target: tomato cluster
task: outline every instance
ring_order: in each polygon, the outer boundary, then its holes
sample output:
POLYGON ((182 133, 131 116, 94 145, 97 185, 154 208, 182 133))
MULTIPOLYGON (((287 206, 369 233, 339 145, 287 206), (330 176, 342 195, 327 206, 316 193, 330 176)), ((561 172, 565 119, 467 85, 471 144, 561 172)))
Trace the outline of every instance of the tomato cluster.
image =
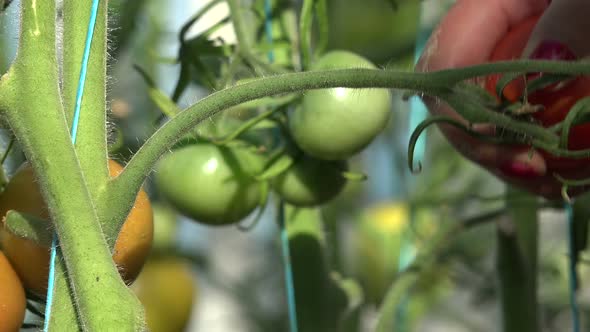
MULTIPOLYGON (((391 97, 386 89, 362 89, 334 88, 309 91, 300 98, 280 106, 285 110, 274 117, 269 117, 271 130, 272 143, 266 144, 264 139, 251 138, 265 134, 256 134, 254 129, 242 133, 229 142, 209 137, 199 137, 191 144, 181 146, 162 158, 155 170, 155 182, 162 196, 181 213, 197 221, 210 225, 228 225, 240 221, 266 202, 266 188, 270 187, 285 202, 298 206, 313 206, 326 203, 338 195, 346 185, 347 160, 365 148, 386 126, 391 114, 391 97)), ((356 54, 345 51, 333 51, 325 54, 312 66, 310 70, 326 70, 348 68, 376 68, 371 62, 356 54)), ((267 98, 259 104, 274 99, 267 98)))
MULTIPOLYGON (((150 251, 153 235, 153 228, 152 211, 149 199, 145 191, 140 190, 133 206, 118 235, 113 251, 113 259, 119 268, 122 278, 130 284, 137 277, 150 251)), ((5 255, 11 263, 26 289, 39 297, 44 297, 47 289, 47 285, 49 265, 49 248, 32 240, 18 236, 4 225, 0 229, 0 240, 5 255)), ((9 210, 14 210, 47 220, 50 218, 47 208, 35 179, 34 170, 25 163, 13 176, 0 197, 0 214, 3 218, 9 210)), ((115 176, 121 172, 123 167, 110 159, 109 164, 110 175, 115 176)))
MULTIPOLYGON (((590 76, 579 76, 568 80, 553 84, 525 95, 525 79, 514 80, 503 89, 503 98, 512 102, 524 100, 532 105, 543 106, 540 110, 531 114, 534 121, 545 127, 549 127, 563 121, 570 110, 579 99, 590 96, 590 76)), ((490 61, 512 60, 520 57, 540 16, 533 16, 513 28, 496 46, 491 56, 490 61)), ((577 159, 558 157, 546 152, 541 151, 546 161, 548 174, 556 173, 567 177, 570 173, 588 165, 589 161, 585 159, 577 159)), ((576 55, 565 46, 553 41, 545 41, 529 56, 534 59, 553 60, 562 60, 567 61, 577 59, 576 55)), ((572 127, 568 139, 568 150, 581 150, 590 148, 590 124, 584 123, 572 127)), ((496 86, 502 75, 491 75, 486 81, 486 89, 496 95, 496 86)), ((539 78, 542 74, 534 73, 527 75, 527 80, 539 78)))

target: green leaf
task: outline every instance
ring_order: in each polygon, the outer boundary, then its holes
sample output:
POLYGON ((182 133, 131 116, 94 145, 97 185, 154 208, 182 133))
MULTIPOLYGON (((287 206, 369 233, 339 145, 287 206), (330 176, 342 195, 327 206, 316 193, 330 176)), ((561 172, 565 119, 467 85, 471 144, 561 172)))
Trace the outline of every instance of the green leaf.
POLYGON ((553 74, 546 73, 538 78, 531 80, 527 82, 527 90, 528 94, 532 93, 557 83, 562 82, 572 77, 571 75, 553 74))
POLYGON ((363 290, 359 283, 356 280, 348 278, 344 278, 337 272, 333 271, 330 275, 332 280, 339 288, 343 290, 346 295, 347 299, 347 311, 349 312, 355 310, 361 306, 364 299, 364 295, 363 290))
MULTIPOLYGON (((242 134, 251 129, 262 123, 267 128, 277 127, 273 122, 265 121, 267 119, 281 109, 276 109, 272 109, 269 111, 264 112, 253 118, 247 121, 240 126, 230 134, 222 139, 217 141, 216 144, 224 145, 235 139, 242 134)), ((263 127, 258 129, 265 128, 263 127)))
POLYGON ((165 115, 171 118, 173 117, 181 111, 180 109, 164 92, 157 88, 155 83, 148 73, 139 66, 134 64, 134 67, 142 77, 148 86, 148 94, 150 98, 160 109, 165 115))
POLYGON ((22 213, 14 210, 9 210, 6 216, 5 221, 8 231, 18 236, 34 242, 42 246, 47 247, 51 246, 52 238, 51 223, 48 221, 29 214, 22 213))
POLYGON ((343 171, 345 172, 341 172, 342 176, 348 180, 355 181, 366 181, 368 178, 367 174, 363 173, 355 172, 343 171))
POLYGON ((148 93, 150 98, 167 117, 173 117, 181 111, 181 109, 164 93, 160 90, 155 88, 149 88, 148 93))
POLYGON ((255 177, 257 180, 261 181, 268 180, 279 175, 288 169, 293 165, 295 161, 295 157, 289 153, 280 153, 275 158, 271 159, 270 163, 263 172, 255 177))

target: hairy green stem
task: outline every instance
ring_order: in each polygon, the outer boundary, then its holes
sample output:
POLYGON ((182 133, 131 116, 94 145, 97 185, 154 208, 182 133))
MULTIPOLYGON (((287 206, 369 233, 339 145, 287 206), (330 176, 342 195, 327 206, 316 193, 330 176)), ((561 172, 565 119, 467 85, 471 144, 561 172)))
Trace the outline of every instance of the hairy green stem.
MULTIPOLYGON (((257 79, 241 85, 230 87, 212 94, 189 107, 168 122, 155 133, 133 157, 122 174, 111 182, 99 206, 109 206, 109 219, 118 220, 128 212, 121 202, 132 201, 147 174, 147 170, 151 169, 162 154, 193 127, 218 112, 248 101, 264 97, 313 89, 340 87, 357 88, 395 88, 422 92, 434 95, 440 94, 454 84, 472 78, 492 73, 507 72, 534 72, 545 71, 559 73, 590 73, 590 64, 581 62, 527 61, 502 62, 457 69, 457 73, 449 70, 427 73, 420 73, 397 71, 387 71, 371 69, 345 69, 284 74, 257 79)), ((538 132, 539 128, 530 124, 507 121, 509 125, 516 125, 525 130, 533 137, 541 135, 547 141, 546 132, 538 132)), ((492 120, 497 118, 504 121, 505 115, 489 112, 488 117, 492 120)), ((558 141, 557 135, 552 140, 558 141)), ((544 142, 539 138, 539 144, 544 142)))
MULTIPOLYGON (((101 330, 136 331, 143 329, 143 309, 121 279, 112 259, 101 229, 96 211, 72 143, 59 91, 57 61, 55 43, 55 28, 56 10, 54 1, 21 0, 21 36, 15 61, 0 83, 0 110, 12 129, 35 172, 56 231, 58 235, 72 294, 62 287, 58 287, 58 299, 67 299, 63 292, 68 292, 80 319, 80 329, 96 331, 101 330)), ((56 307, 54 314, 60 315, 71 309, 56 307)), ((62 331, 65 327, 51 325, 50 330, 62 331)))
POLYGON ((74 305, 69 294, 73 293, 68 283, 67 272, 63 256, 59 250, 56 258, 54 295, 52 307, 53 308, 49 323, 50 330, 54 331, 65 330, 71 331, 78 330, 82 322, 78 318, 74 305))
POLYGON ((300 46, 301 63, 304 70, 308 69, 311 61, 311 57, 312 53, 311 49, 312 29, 313 18, 313 14, 314 2, 317 0, 304 0, 301 11, 299 24, 300 46))
MULTIPOLYGON (((538 229, 537 212, 538 202, 534 196, 529 195, 526 202, 520 201, 517 205, 507 199, 507 206, 509 213, 509 218, 501 221, 497 229, 497 256, 496 260, 502 319, 502 332, 534 332, 539 331, 539 326, 537 292, 537 265, 538 229)), ((509 189, 508 193, 516 193, 515 189, 509 189)))
POLYGON ((430 73, 430 78, 440 84, 450 86, 468 79, 484 76, 495 73, 518 73, 539 72, 574 75, 590 75, 590 62, 586 60, 580 61, 576 61, 524 60, 518 60, 516 61, 503 61, 483 64, 460 68, 447 69, 430 73))
MULTIPOLYGON (((107 42, 106 36, 107 22, 107 0, 100 0, 99 8, 90 55, 84 93, 81 106, 81 113, 76 144, 76 151, 83 171, 87 180, 91 196, 95 199, 108 181, 107 156, 106 125, 106 64, 107 42)), ((68 121, 70 125, 74 110, 82 60, 90 15, 91 3, 87 1, 71 0, 65 0, 63 6, 64 30, 62 50, 63 56, 62 93, 64 106, 68 121)))
POLYGON ((316 54, 321 54, 327 49, 329 40, 329 21, 327 0, 316 0, 316 6, 315 6, 319 32, 318 41, 316 49, 316 54))

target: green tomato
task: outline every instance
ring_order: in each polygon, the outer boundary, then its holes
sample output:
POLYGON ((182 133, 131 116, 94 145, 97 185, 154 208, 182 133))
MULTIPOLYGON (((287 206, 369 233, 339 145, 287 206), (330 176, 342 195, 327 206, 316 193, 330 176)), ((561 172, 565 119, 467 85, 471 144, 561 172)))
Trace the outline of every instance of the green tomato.
MULTIPOLYGON (((329 160, 344 160, 359 152, 369 144, 386 126, 391 114, 391 98, 389 92, 385 89, 361 89, 334 88, 308 91, 304 95, 301 107, 289 115, 289 127, 294 140, 301 149, 314 157, 329 160)), ((322 70, 342 68, 376 68, 371 62, 353 53, 345 51, 333 51, 326 54, 313 66, 312 70, 322 70)))
POLYGON ((238 222, 252 212, 257 206, 260 200, 261 191, 260 184, 254 180, 251 173, 263 168, 264 158, 248 149, 239 147, 219 146, 207 143, 200 143, 180 148, 163 157, 156 167, 155 181, 163 197, 183 214, 202 223, 210 225, 225 225, 238 222))
POLYGON ((346 179, 342 176, 341 172, 347 170, 348 166, 347 161, 329 161, 321 160, 306 156, 304 156, 298 160, 288 169, 273 179, 271 183, 272 187, 286 202, 296 206, 313 206, 322 204, 332 199, 341 192, 346 183, 346 179))

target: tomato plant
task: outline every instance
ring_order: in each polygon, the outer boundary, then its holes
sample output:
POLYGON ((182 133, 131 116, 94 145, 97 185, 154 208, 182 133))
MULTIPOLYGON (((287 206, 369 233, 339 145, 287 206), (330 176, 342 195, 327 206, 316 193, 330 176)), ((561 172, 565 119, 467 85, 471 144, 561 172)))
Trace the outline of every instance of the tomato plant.
POLYGON ((0 332, 18 332, 25 317, 26 302, 25 293, 21 281, 8 260, 4 254, 0 250, 0 332))
MULTIPOLYGON (((553 84, 528 94, 525 101, 534 106, 538 105, 543 106, 541 110, 532 113, 531 117, 542 126, 548 127, 556 124, 564 119, 570 110, 579 99, 590 96, 590 76, 578 76, 559 83, 553 84)), ((496 46, 491 56, 491 61, 513 60, 520 57, 532 32, 540 17, 536 15, 524 21, 510 31, 496 46)), ((539 46, 530 56, 534 59, 555 60, 576 60, 577 56, 564 45, 557 42, 547 41, 539 46)), ((543 152, 547 164, 547 168, 550 173, 556 173, 567 176, 569 171, 575 170, 588 164, 588 160, 580 159, 562 158, 554 156, 549 153, 543 152)), ((584 123, 572 127, 569 134, 568 143, 568 150, 581 150, 590 148, 590 124, 584 123)), ((524 98, 524 79, 516 79, 505 87, 503 91, 503 97, 509 101, 515 102, 524 98)), ((502 75, 493 75, 488 77, 486 84, 486 89, 496 95, 496 86, 502 75)), ((527 79, 540 78, 541 74, 528 74, 527 79)))
POLYGON ((147 327, 153 332, 184 331, 191 317, 197 285, 191 272, 190 265, 186 262, 178 258, 168 257, 149 259, 132 288, 144 306, 146 311, 147 327))
MULTIPOLYGON (((120 231, 113 250, 113 259, 118 266, 122 277, 128 283, 132 282, 138 275, 150 251, 153 237, 153 229, 152 210, 146 191, 140 190, 132 208, 120 231)), ((25 288, 31 291, 38 296, 45 296, 49 266, 49 249, 28 239, 20 237, 13 233, 4 226, 0 230, 0 237, 5 254, 22 280, 25 288)), ((31 167, 25 164, 16 172, 0 197, 0 215, 5 216, 10 209, 36 216, 46 220, 49 218, 48 212, 35 179, 35 175, 31 167)), ((109 160, 109 168, 111 176, 117 176, 124 168, 114 161, 109 160)))
MULTIPOLYGON (((331 160, 346 159, 365 148, 386 126, 391 114, 391 98, 388 92, 382 89, 363 89, 357 90, 342 88, 335 88, 309 91, 304 95, 301 107, 289 115, 289 127, 294 140, 301 149, 310 155, 322 159, 331 160)), ((311 70, 321 70, 351 68, 376 68, 373 64, 359 55, 346 51, 331 51, 320 58, 313 66, 311 70)))
POLYGON ((262 170, 264 157, 245 147, 218 146, 208 143, 200 143, 182 147, 163 157, 156 168, 156 183, 162 195, 166 199, 183 214, 200 222, 211 225, 225 225, 237 222, 251 213, 260 202, 261 192, 260 184, 253 178, 253 172, 262 170))
POLYGON ((271 183, 273 189, 288 203, 297 206, 310 206, 319 205, 327 202, 340 193, 346 184, 346 180, 341 173, 347 170, 347 161, 327 161, 307 156, 301 156, 291 167, 274 178, 271 183))
MULTIPOLYGON (((492 113, 480 94, 463 82, 499 71, 495 65, 433 73, 416 73, 409 70, 381 70, 362 57, 346 51, 328 51, 333 3, 326 0, 226 0, 230 15, 209 15, 219 2, 213 0, 193 13, 185 2, 157 7, 148 1, 52 1, 20 0, 17 15, 20 27, 9 40, 17 41, 15 56, 0 62, 8 67, 0 80, 0 123, 10 142, 0 158, 8 170, 18 162, 10 158, 21 152, 31 165, 18 171, 0 198, 0 217, 8 216, 0 235, 5 254, 26 287, 42 297, 47 279, 48 246, 52 236, 59 238, 59 251, 54 248, 55 292, 47 314, 48 331, 143 331, 146 327, 144 310, 126 284, 139 270, 152 241, 152 214, 142 184, 153 169, 160 196, 185 215, 209 225, 226 225, 239 221, 264 202, 269 184, 288 201, 302 205, 322 204, 341 191, 346 160, 369 145, 386 125, 391 115, 391 99, 386 89, 400 89, 419 96, 431 96, 456 109, 470 123, 488 122, 533 138, 532 143, 565 154, 555 134, 517 118, 492 113), (177 33, 178 53, 172 55, 160 45, 160 20, 172 6, 186 6, 172 12, 191 15, 177 33), (179 75, 170 95, 158 87, 164 82, 150 76, 173 67, 179 75), (50 221, 42 241, 22 232, 39 225, 35 217, 50 221), (265 144, 290 142, 291 137, 307 156, 293 164, 286 144, 265 144), (106 163, 115 150, 129 160, 124 170, 106 163), (231 20, 236 42, 217 36, 231 20), (113 11, 126 28, 109 27, 108 12, 113 11), (197 128, 201 123, 228 122, 217 128, 197 128), (109 44, 113 59, 128 59, 109 69, 109 44), (248 137, 257 137, 262 144, 237 144, 248 137), (145 33, 137 34, 133 27, 153 24, 145 33), (127 94, 128 86, 145 89, 142 93, 127 94), (125 43, 129 36, 141 37, 141 42, 125 43), (137 62, 138 76, 128 64, 137 62), (233 108, 235 115, 219 114, 233 108), (117 122, 109 122, 108 109, 117 122), (265 138, 260 130, 273 131, 265 138), (185 105, 192 97, 200 100, 185 105), (205 134, 208 142, 198 143, 205 134)), ((256 326, 263 330, 281 329, 288 321, 312 330, 350 330, 366 316, 357 310, 364 298, 377 299, 381 293, 364 297, 358 284, 337 274, 344 257, 339 251, 325 252, 334 243, 337 248, 342 223, 329 221, 325 235, 319 208, 292 209, 283 205, 278 210, 286 281, 295 280, 294 292, 287 292, 287 306, 273 306, 273 324, 256 326)), ((432 55, 453 44, 452 58, 487 51, 489 47, 473 47, 472 41, 489 41, 501 33, 474 33, 462 47, 453 40, 477 29, 495 25, 480 17, 509 24, 545 9, 549 1, 492 0, 488 1, 456 1, 449 20, 458 25, 438 30, 435 45, 424 53, 432 55)), ((537 253, 535 236, 525 237, 531 243, 510 243, 500 226, 498 232, 500 294, 528 300, 503 308, 502 318, 521 322, 539 312, 534 295, 536 264, 512 259, 522 254, 537 253)), ((528 101, 544 105, 544 111, 525 118, 549 127, 569 112, 569 101, 560 93, 575 97, 586 95, 583 77, 549 87, 540 98, 531 92, 528 101)), ((395 303, 433 279, 418 280, 416 271, 435 267, 440 257, 447 258, 445 236, 416 257, 423 259, 394 282, 385 303, 395 303)), ((509 65, 513 72, 551 71, 560 74, 590 73, 589 65, 580 62, 569 65, 526 62, 509 65)), ((157 300, 148 300, 139 292, 150 316, 190 301, 173 290, 161 290, 157 300), (166 308, 151 309, 154 303, 166 308)), ((501 171, 503 146, 494 144, 503 138, 493 137, 493 142, 471 155, 493 172, 501 171)), ((526 228, 535 226, 536 204, 522 213, 508 200, 509 215, 527 219, 517 226, 526 228)), ((476 136, 482 132, 452 119, 438 117, 422 123, 421 129, 443 120, 476 136)), ((145 284, 156 292, 154 283, 177 287, 183 277, 164 277, 145 284)), ((366 245, 374 249, 396 235, 388 234, 382 237, 367 236, 366 245)), ((585 137, 577 139, 578 125, 571 134, 570 149, 586 148, 585 137)), ((161 251, 175 250, 171 228, 162 238, 161 251)), ((395 181, 395 192, 413 193, 412 181, 395 181)), ((538 166, 507 154, 508 167, 538 166)), ((456 146, 466 151, 479 143, 478 138, 466 137, 456 146)), ((457 197, 440 197, 426 193, 423 201, 454 201, 457 197)), ((380 310, 379 320, 393 319, 395 312, 391 307, 380 310)), ((166 314, 164 330, 174 329, 172 315, 166 314)), ((410 2, 384 0, 395 10, 410 2)), ((548 187, 561 184, 542 169, 537 172, 552 180, 548 187)), ((550 167, 554 171, 570 160, 558 159, 550 167)), ((185 325, 187 310, 184 305, 178 327, 185 325)), ((256 316, 258 300, 245 311, 256 316)), ((550 9, 557 5, 584 1, 553 1, 550 9)), ((411 59, 415 48, 409 41, 407 55, 411 59)), ((389 188, 379 188, 379 195, 394 193, 389 188)), ((151 329, 158 329, 156 319, 148 318, 151 329)), ((516 86, 514 91, 515 99, 520 97, 522 87, 516 86)), ((388 177, 374 176, 388 187, 388 177)), ((512 328, 527 332, 542 328, 512 328)), ((414 25, 416 17, 403 17, 414 25)), ((248 279, 247 288, 257 290, 248 279)), ((1 11, 12 2, 4 1, 1 11)), ((428 61, 436 71, 436 61, 428 61)), ((384 327, 377 330, 403 330, 384 327)))

